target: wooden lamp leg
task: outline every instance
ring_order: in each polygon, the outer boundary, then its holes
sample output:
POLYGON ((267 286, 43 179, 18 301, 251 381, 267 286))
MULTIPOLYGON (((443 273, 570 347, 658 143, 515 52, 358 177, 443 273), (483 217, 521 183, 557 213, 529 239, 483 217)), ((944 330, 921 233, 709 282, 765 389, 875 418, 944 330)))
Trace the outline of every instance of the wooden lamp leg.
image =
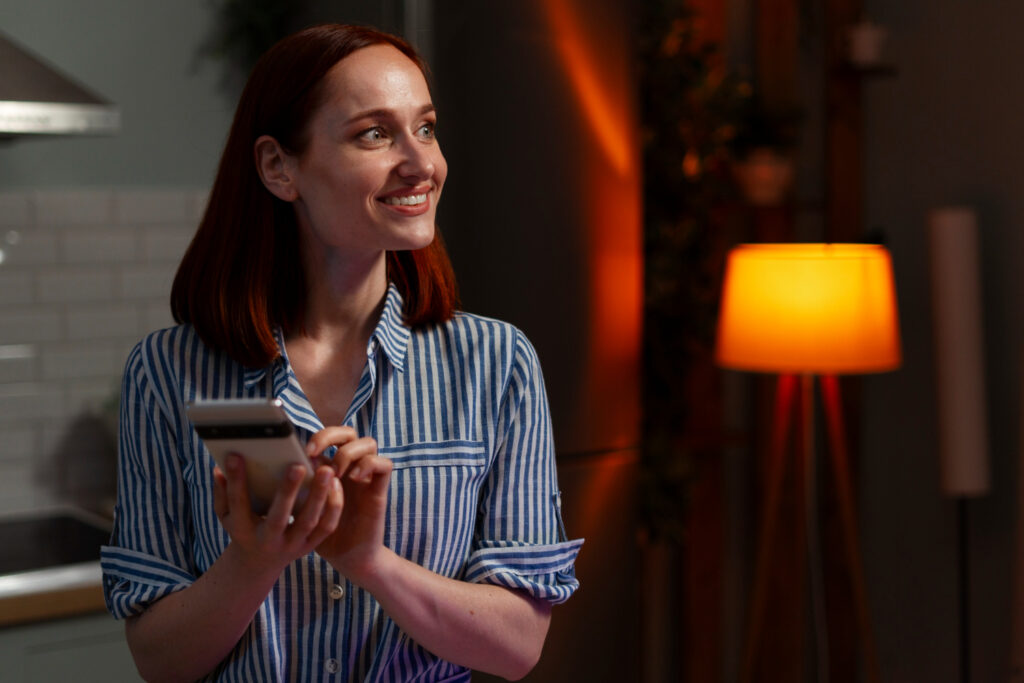
POLYGON ((834 460, 833 470, 851 582, 858 625, 860 630, 868 679, 874 683, 879 683, 880 679, 876 650, 870 622, 866 586, 864 578, 855 509, 849 471, 849 461, 842 415, 838 381, 834 375, 824 375, 821 379, 831 452, 834 460))
POLYGON ((792 375, 779 375, 774 408, 773 435, 769 456, 767 476, 767 489, 762 499, 758 545, 746 638, 740 674, 740 683, 751 683, 753 677, 765 608, 768 579, 771 569, 774 542, 780 508, 782 487, 786 466, 786 448, 793 403, 793 396, 796 385, 796 377, 792 375))

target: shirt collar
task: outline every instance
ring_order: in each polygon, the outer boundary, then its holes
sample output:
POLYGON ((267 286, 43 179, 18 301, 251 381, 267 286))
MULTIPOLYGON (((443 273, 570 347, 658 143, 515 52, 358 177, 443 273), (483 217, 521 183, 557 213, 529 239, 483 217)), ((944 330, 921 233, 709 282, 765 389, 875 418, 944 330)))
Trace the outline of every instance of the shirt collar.
MULTIPOLYGON (((410 334, 410 328, 405 324, 403 314, 403 298, 394 284, 389 284, 383 311, 370 340, 368 355, 372 354, 375 345, 379 345, 386 357, 398 372, 403 372, 410 334)), ((247 388, 266 380, 267 375, 279 365, 287 365, 287 359, 282 329, 275 327, 274 334, 279 353, 278 357, 268 365, 260 368, 244 368, 244 383, 247 388)))
POLYGON ((275 326, 273 333, 278 350, 278 356, 266 366, 255 368, 245 366, 243 374, 243 382, 248 389, 259 383, 271 381, 275 384, 268 395, 277 395, 279 391, 277 376, 281 374, 285 383, 287 382, 287 373, 275 373, 276 368, 280 366, 287 367, 287 358, 282 329, 275 326))
POLYGON ((386 298, 383 312, 375 330, 371 337, 371 347, 375 340, 383 350, 388 359, 398 372, 403 372, 410 336, 410 329, 404 321, 403 312, 403 298, 394 284, 390 284, 386 298))

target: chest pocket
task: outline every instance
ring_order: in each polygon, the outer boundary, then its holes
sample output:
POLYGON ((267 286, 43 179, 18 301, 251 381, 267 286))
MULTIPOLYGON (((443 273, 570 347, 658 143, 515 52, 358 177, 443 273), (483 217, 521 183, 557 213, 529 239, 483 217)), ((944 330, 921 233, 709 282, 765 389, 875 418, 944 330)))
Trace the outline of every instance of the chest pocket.
POLYGON ((380 455, 391 459, 393 464, 389 495, 389 511, 384 543, 402 556, 445 576, 457 577, 470 549, 476 521, 479 492, 487 473, 490 458, 483 441, 457 441, 427 442, 379 449, 380 455))

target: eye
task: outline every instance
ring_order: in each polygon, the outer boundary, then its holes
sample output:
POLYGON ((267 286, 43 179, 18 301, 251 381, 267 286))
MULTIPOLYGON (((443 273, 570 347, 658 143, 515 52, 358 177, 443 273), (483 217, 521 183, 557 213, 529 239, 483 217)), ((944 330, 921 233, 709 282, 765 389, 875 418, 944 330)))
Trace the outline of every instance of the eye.
POLYGON ((424 139, 431 140, 436 138, 436 123, 428 122, 421 125, 417 131, 418 136, 424 139))
POLYGON ((359 133, 357 137, 361 141, 372 144, 378 144, 384 141, 388 138, 386 131, 381 126, 374 126, 376 127, 369 128, 359 133))

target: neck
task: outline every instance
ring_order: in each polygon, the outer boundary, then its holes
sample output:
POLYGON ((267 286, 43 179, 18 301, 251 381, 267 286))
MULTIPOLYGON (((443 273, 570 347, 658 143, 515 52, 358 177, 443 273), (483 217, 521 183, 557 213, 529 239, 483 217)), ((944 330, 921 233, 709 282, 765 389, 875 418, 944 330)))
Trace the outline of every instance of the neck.
POLYGON ((386 261, 384 252, 361 258, 340 258, 335 252, 322 252, 317 259, 307 259, 307 305, 304 336, 314 341, 357 342, 365 343, 372 333, 380 314, 387 291, 386 261))

